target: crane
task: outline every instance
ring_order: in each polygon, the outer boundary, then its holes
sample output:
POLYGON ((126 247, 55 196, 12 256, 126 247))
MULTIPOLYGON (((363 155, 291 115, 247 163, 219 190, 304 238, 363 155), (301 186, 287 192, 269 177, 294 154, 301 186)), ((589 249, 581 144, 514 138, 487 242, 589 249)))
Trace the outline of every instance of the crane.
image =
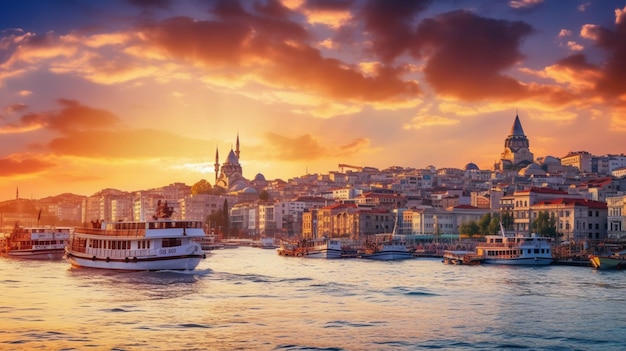
POLYGON ((355 169, 359 171, 362 171, 363 167, 351 165, 339 163, 338 166, 339 167, 341 172, 343 173, 345 168, 355 169))

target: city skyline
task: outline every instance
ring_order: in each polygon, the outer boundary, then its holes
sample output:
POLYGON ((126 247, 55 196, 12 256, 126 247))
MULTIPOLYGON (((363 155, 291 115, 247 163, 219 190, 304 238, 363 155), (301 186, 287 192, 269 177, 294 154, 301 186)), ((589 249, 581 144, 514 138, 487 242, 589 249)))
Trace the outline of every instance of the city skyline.
POLYGON ((67 192, 88 196, 108 186, 128 191, 159 187, 179 181, 190 185, 204 178, 214 185, 214 158, 216 146, 223 161, 239 134, 241 141, 241 161, 246 179, 260 172, 268 179, 286 179, 310 173, 328 173, 341 163, 384 168, 395 166, 422 168, 429 166, 461 168, 470 161, 487 170, 498 160, 515 115, 519 115, 535 157, 561 157, 572 151, 586 151, 598 155, 622 153, 626 128, 626 66, 626 5, 619 1, 554 2, 537 0, 487 1, 279 1, 216 1, 204 3, 185 1, 95 1, 86 3, 14 1, 4 3, 0 24, 0 201, 13 198, 18 187, 23 198, 41 198, 67 192))

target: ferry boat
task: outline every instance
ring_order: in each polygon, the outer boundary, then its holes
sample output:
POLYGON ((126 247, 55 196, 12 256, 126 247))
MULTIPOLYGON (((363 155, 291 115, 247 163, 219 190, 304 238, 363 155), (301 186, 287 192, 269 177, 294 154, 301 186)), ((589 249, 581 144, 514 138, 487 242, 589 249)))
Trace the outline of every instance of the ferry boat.
POLYGON ((72 227, 39 226, 35 227, 22 227, 16 224, 12 231, 4 240, 5 246, 3 252, 12 257, 39 259, 61 259, 64 253, 64 249, 68 241, 72 227))
POLYGON ((622 269, 626 269, 626 250, 619 252, 617 252, 611 255, 590 255, 589 259, 590 259, 591 264, 595 269, 604 270, 622 269))
POLYGON ((205 236, 202 221, 170 220, 172 210, 165 201, 164 205, 159 203, 159 209, 152 220, 142 221, 124 221, 118 222, 92 221, 92 228, 76 228, 70 236, 69 242, 65 249, 66 257, 73 266, 118 270, 130 270, 134 271, 143 270, 193 270, 205 256, 200 245, 197 241, 205 236))
POLYGON ((529 236, 519 235, 512 236, 500 235, 486 235, 486 242, 477 245, 476 250, 477 256, 481 258, 483 263, 513 265, 547 265, 552 263, 553 259, 551 251, 551 238, 538 236, 534 233, 529 236))

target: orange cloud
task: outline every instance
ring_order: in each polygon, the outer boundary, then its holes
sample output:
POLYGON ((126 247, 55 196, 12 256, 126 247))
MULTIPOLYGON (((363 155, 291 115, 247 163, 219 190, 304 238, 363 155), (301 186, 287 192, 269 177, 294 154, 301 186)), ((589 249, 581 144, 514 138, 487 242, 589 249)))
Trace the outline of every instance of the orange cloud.
POLYGON ((31 155, 11 155, 0 159, 0 177, 7 177, 23 175, 33 175, 47 170, 55 166, 55 164, 31 155))
POLYGON ((272 159, 282 161, 306 161, 317 160, 330 157, 349 156, 357 153, 369 146, 369 139, 365 138, 357 138, 346 144, 340 145, 325 145, 317 138, 309 134, 302 135, 297 137, 288 137, 277 133, 269 132, 264 135, 265 140, 264 144, 263 158, 272 159))

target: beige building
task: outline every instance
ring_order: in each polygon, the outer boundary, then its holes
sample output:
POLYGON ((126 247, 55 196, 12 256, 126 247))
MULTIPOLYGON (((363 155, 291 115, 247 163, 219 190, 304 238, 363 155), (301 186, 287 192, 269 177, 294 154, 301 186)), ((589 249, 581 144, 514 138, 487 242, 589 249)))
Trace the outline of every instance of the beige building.
POLYGON ((546 212, 555 217, 557 224, 557 232, 563 235, 559 240, 570 241, 598 240, 607 238, 607 214, 608 212, 606 203, 578 198, 556 198, 554 199, 538 201, 531 206, 531 218, 535 220, 540 212, 546 212))
POLYGON ((577 152, 570 152, 565 156, 561 158, 561 165, 566 166, 571 166, 577 168, 581 172, 586 173, 590 173, 592 170, 592 156, 589 152, 583 151, 579 151, 577 152))

